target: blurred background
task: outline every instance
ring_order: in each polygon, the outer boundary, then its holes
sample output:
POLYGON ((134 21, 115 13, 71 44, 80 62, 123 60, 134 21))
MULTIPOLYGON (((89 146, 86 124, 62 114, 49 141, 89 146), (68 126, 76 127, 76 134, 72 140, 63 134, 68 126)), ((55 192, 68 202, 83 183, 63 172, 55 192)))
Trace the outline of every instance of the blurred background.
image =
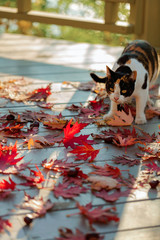
MULTIPOLYGON (((32 35, 42 37, 58 39, 62 39, 69 40, 77 42, 84 42, 96 44, 104 44, 112 46, 116 46, 119 45, 124 46, 130 40, 134 38, 133 34, 126 35, 124 34, 113 33, 105 31, 99 31, 83 29, 66 26, 61 26, 50 24, 44 24, 35 22, 31 22, 23 20, 12 20, 2 18, 4 19, 0 19, 0 33, 16 33, 28 35, 32 35)), ((105 1, 99 0, 44 0, 32 0, 32 10, 44 11, 49 12, 61 14, 65 14, 70 16, 83 17, 89 19, 104 19, 104 7, 105 1)), ((118 20, 122 22, 128 22, 130 11, 130 4, 126 3, 120 3, 119 5, 118 20)), ((16 8, 16 0, 0 0, 0 6, 11 7, 16 8)))

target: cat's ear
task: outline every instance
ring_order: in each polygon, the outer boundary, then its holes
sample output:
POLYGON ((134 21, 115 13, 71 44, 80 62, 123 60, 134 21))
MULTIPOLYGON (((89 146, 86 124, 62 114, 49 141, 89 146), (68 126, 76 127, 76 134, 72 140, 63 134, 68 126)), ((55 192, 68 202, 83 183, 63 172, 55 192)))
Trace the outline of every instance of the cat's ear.
POLYGON ((137 73, 137 71, 132 71, 130 75, 129 74, 129 78, 133 80, 134 81, 136 81, 137 73))
POLYGON ((106 65, 106 74, 107 78, 109 78, 110 79, 113 71, 106 65))
POLYGON ((100 77, 94 73, 90 73, 90 75, 95 82, 102 83, 106 83, 107 79, 107 77, 100 77))

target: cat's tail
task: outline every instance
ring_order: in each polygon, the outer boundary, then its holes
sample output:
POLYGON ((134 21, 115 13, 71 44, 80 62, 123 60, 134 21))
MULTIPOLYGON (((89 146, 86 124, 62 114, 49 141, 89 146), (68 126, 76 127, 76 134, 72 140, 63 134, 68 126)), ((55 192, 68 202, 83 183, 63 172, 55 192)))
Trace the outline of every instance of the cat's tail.
POLYGON ((98 76, 94 73, 90 73, 91 78, 96 82, 101 83, 106 83, 107 79, 107 77, 100 77, 98 76))

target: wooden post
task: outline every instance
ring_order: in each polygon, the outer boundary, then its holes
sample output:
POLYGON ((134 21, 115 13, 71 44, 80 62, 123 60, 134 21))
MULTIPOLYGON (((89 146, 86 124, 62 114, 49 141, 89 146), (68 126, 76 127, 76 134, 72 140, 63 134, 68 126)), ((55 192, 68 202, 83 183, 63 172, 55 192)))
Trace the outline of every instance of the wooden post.
POLYGON ((112 24, 116 22, 118 18, 118 11, 119 3, 114 2, 106 0, 105 1, 105 17, 104 15, 105 23, 108 24, 112 24))
POLYGON ((130 5, 131 7, 130 19, 130 23, 134 24, 134 31, 136 38, 140 38, 141 37, 137 37, 142 35, 144 30, 144 8, 145 0, 136 0, 135 3, 130 5))
POLYGON ((18 13, 26 13, 30 11, 31 9, 31 0, 17 0, 17 5, 18 13))
POLYGON ((145 22, 144 29, 144 38, 147 40, 154 46, 158 49, 160 50, 160 25, 159 27, 160 21, 160 0, 145 0, 145 16, 144 24, 145 22))
MULTIPOLYGON (((149 42, 160 52, 160 30, 159 26, 160 20, 160 0, 136 0, 136 3, 132 10, 133 12, 135 8, 135 30, 134 30, 136 38, 138 38, 146 40, 149 42)), ((133 18, 132 16, 132 20, 133 22, 133 18)))

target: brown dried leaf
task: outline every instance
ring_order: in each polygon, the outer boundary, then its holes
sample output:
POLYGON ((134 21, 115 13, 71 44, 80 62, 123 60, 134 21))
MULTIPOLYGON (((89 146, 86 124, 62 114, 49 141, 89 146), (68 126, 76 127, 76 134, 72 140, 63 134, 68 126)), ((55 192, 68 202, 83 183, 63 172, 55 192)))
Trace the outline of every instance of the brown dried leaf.
POLYGON ((110 177, 102 176, 91 176, 86 179, 89 182, 91 182, 91 189, 94 190, 98 190, 105 189, 110 190, 115 188, 119 188, 119 184, 117 180, 110 177))

